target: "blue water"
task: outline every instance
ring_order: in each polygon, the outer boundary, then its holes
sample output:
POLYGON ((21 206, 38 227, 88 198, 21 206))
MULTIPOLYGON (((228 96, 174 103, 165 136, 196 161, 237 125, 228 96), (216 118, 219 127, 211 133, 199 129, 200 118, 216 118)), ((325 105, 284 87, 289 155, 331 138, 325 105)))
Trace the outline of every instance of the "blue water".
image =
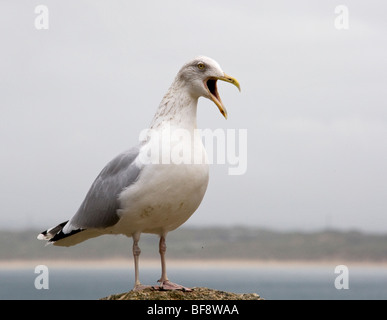
MULTIPOLYGON (((256 292, 266 299, 302 299, 354 299, 358 300, 375 299, 387 299, 387 269, 382 267, 349 267, 349 289, 335 289, 334 280, 339 275, 334 273, 334 267, 298 266, 277 266, 246 267, 237 269, 224 267, 176 268, 169 268, 168 273, 171 280, 189 287, 203 286, 221 290, 243 293, 256 292)), ((0 299, 98 299, 116 293, 129 291, 133 286, 133 268, 61 268, 50 267, 48 281, 49 289, 36 289, 34 283, 38 274, 34 273, 34 268, 16 269, 0 269, 0 299)), ((141 279, 144 284, 155 284, 160 274, 159 268, 141 268, 141 279)))

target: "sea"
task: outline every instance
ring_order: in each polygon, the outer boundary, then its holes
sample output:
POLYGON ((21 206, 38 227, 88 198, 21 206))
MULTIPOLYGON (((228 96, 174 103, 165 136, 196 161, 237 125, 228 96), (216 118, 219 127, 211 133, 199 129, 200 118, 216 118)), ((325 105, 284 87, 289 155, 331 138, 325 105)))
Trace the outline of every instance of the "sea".
MULTIPOLYGON (((269 300, 387 300, 387 269, 385 265, 338 266, 333 264, 320 265, 316 264, 270 264, 238 266, 234 264, 230 266, 225 263, 208 265, 186 266, 173 266, 168 268, 168 274, 171 281, 190 287, 207 287, 220 290, 241 293, 257 293, 263 298, 269 300)), ((69 265, 64 267, 56 266, 0 267, 0 300, 96 300, 110 295, 129 291, 134 285, 134 272, 132 266, 88 266, 79 267, 69 265)), ((140 277, 143 284, 155 284, 160 275, 160 268, 155 266, 145 266, 140 269, 140 277)))

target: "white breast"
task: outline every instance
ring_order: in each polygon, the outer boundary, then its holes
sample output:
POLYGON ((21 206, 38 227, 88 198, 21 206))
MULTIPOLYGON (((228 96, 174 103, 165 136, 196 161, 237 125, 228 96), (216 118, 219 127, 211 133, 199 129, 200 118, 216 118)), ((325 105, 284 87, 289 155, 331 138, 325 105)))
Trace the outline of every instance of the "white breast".
POLYGON ((159 137, 152 136, 148 143, 144 145, 137 160, 143 168, 137 182, 124 190, 119 197, 121 208, 118 212, 121 218, 114 228, 113 232, 125 234, 129 236, 136 232, 162 234, 175 229, 185 222, 195 211, 201 203, 207 187, 209 170, 206 153, 200 137, 197 132, 192 132, 189 142, 186 137, 181 138, 184 132, 170 128, 170 132, 160 132, 159 137), (160 151, 158 155, 154 153, 158 146, 160 151), (171 135, 166 144, 167 134, 171 135), (168 160, 165 165, 162 161, 168 160))

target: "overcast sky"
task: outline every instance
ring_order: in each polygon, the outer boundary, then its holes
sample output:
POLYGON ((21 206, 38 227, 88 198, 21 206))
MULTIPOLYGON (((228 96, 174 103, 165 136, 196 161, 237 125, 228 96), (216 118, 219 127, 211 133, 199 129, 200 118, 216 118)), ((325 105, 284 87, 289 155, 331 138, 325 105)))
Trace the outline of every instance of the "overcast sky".
POLYGON ((202 204, 186 225, 241 225, 265 227, 281 230, 356 229, 369 232, 387 232, 387 3, 383 1, 233 1, 68 1, 8 1, 0 1, 0 73, 0 146, 0 228, 46 228, 67 220, 75 213, 94 179, 109 160, 138 142, 139 132, 148 126, 161 99, 183 64, 198 55, 206 55, 216 60, 226 73, 238 79, 242 89, 241 94, 231 84, 219 83, 219 91, 230 118, 226 121, 212 102, 200 98, 198 110, 198 128, 247 129, 247 170, 244 175, 228 176, 228 165, 211 164, 209 186, 202 204), (35 6, 45 4, 49 11, 49 30, 35 28, 35 6), (348 29, 337 30, 335 8, 346 3, 349 12, 348 29))

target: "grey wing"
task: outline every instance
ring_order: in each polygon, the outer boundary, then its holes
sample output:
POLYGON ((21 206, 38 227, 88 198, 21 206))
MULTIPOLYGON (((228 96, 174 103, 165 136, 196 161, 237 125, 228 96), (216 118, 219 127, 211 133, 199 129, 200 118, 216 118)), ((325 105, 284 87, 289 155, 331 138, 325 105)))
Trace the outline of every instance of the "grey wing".
POLYGON ((119 155, 108 163, 95 180, 92 185, 78 211, 71 219, 64 229, 65 234, 75 229, 100 228, 108 227, 114 225, 119 219, 116 212, 119 207, 118 196, 122 190, 135 182, 140 174, 141 169, 136 165, 135 160, 139 153, 139 147, 135 147, 119 155))

